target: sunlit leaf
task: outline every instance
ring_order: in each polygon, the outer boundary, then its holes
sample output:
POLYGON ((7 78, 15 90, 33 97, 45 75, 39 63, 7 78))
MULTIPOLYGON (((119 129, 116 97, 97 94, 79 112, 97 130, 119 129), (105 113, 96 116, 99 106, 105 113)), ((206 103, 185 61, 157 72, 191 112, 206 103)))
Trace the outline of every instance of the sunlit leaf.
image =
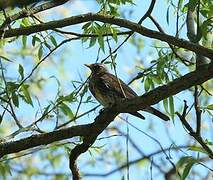
POLYGON ((206 109, 213 110, 213 104, 211 104, 206 107, 208 108, 206 109))
POLYGON ((163 105, 166 112, 169 113, 168 108, 168 99, 167 98, 163 100, 163 105))
POLYGON ((170 5, 167 9, 166 18, 167 23, 169 26, 169 18, 170 10, 169 12, 170 8, 170 5))
POLYGON ((187 176, 188 176, 190 171, 192 167, 195 163, 195 161, 191 160, 193 161, 189 161, 185 167, 182 175, 181 180, 185 180, 187 176))
POLYGON ((60 106, 59 106, 63 113, 71 119, 75 116, 74 115, 72 111, 69 106, 64 103, 61 103, 60 106))
POLYGON ((23 78, 24 80, 24 69, 22 65, 20 63, 19 66, 18 70, 22 80, 23 78))
POLYGON ((26 48, 27 41, 27 37, 28 36, 24 35, 23 34, 22 39, 23 48, 26 48))
POLYGON ((33 104, 30 94, 28 90, 29 86, 25 84, 24 83, 21 87, 21 89, 23 93, 25 102, 28 104, 31 104, 29 105, 33 106, 33 104))
POLYGON ((103 52, 105 52, 104 45, 104 40, 103 36, 99 36, 98 39, 98 41, 99 45, 103 52))
POLYGON ((38 59, 40 60, 42 58, 43 52, 43 48, 44 47, 40 46, 38 52, 38 59))
POLYGON ((150 85, 149 78, 146 78, 144 83, 144 87, 145 91, 148 91, 150 89, 150 85))
POLYGON ((54 39, 54 35, 53 37, 51 34, 50 39, 52 43, 55 47, 57 46, 57 42, 55 38, 54 39))
POLYGON ((36 42, 42 43, 41 42, 41 41, 37 36, 33 36, 32 39, 32 45, 35 46, 36 42))
POLYGON ((19 107, 19 102, 18 95, 16 93, 12 93, 12 100, 13 104, 17 107, 19 107))
POLYGON ((92 37, 90 40, 89 47, 91 47, 95 45, 97 37, 96 39, 96 37, 92 37))
POLYGON ((171 95, 169 98, 169 103, 170 113, 173 120, 174 118, 175 112, 174 111, 175 107, 174 109, 174 103, 173 98, 171 95))
POLYGON ((191 146, 187 149, 189 150, 203 153, 208 154, 205 149, 201 148, 203 147, 195 146, 191 146))

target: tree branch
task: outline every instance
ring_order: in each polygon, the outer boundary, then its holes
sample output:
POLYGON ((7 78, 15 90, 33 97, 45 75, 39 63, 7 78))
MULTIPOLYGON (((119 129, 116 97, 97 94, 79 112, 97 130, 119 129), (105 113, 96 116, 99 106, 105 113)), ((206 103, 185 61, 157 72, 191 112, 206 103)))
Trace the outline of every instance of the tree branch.
POLYGON ((70 0, 62 0, 58 1, 51 1, 44 4, 38 6, 31 9, 30 10, 30 11, 26 9, 24 9, 19 12, 18 13, 11 16, 7 17, 0 27, 0 29, 2 29, 9 25, 12 22, 22 18, 30 16, 35 14, 46 10, 49 9, 59 6, 65 3, 70 0))
POLYGON ((31 148, 42 145, 46 145, 56 141, 58 141, 78 136, 84 137, 83 143, 75 147, 72 151, 70 157, 74 159, 70 159, 70 167, 74 167, 74 171, 77 169, 75 164, 77 159, 80 154, 85 152, 92 144, 96 139, 99 134, 103 132, 106 127, 110 124, 119 113, 124 112, 131 112, 141 110, 146 108, 151 105, 155 104, 164 99, 168 97, 178 93, 191 87, 195 85, 201 84, 210 79, 213 78, 213 63, 201 66, 195 71, 189 73, 181 77, 174 80, 166 85, 158 87, 147 93, 141 96, 136 97, 131 99, 125 99, 121 102, 112 106, 111 108, 108 108, 101 112, 100 115, 95 118, 95 122, 90 124, 74 126, 72 127, 38 135, 34 135, 30 137, 15 141, 3 143, 0 144, 0 157, 9 154, 14 153, 31 148))
POLYGON ((201 84, 210 79, 213 78, 213 63, 209 64, 210 65, 205 65, 201 67, 195 71, 189 73, 171 82, 167 85, 161 86, 141 96, 136 97, 131 99, 124 99, 121 103, 113 105, 113 107, 109 109, 105 109, 100 115, 96 117, 95 122, 90 124, 84 125, 74 126, 72 127, 38 135, 34 135, 30 137, 15 141, 3 143, 0 144, 0 158, 4 155, 14 153, 31 148, 38 146, 43 145, 49 144, 53 142, 77 136, 88 136, 102 132, 117 115, 118 113, 125 112, 131 112, 141 110, 151 105, 155 104, 164 99, 168 97, 178 93, 191 87, 195 85, 201 84))
POLYGON ((207 145, 204 141, 202 137, 200 136, 201 135, 195 132, 187 121, 186 118, 186 111, 188 107, 186 103, 186 101, 184 101, 184 109, 182 115, 178 113, 177 114, 182 123, 187 130, 188 130, 189 134, 190 135, 196 139, 200 144, 209 156, 212 160, 213 158, 213 152, 207 145))
MULTIPOLYGON (((34 33, 43 31, 47 30, 51 30, 57 28, 61 28, 63 27, 90 21, 100 21, 100 22, 112 24, 117 25, 121 27, 127 28, 140 34, 144 36, 145 36, 163 41, 179 47, 181 47, 189 50, 212 59, 213 55, 213 50, 204 47, 188 41, 183 39, 176 38, 170 35, 164 34, 160 32, 154 31, 150 29, 144 27, 136 23, 132 22, 128 20, 117 18, 110 16, 104 16, 104 15, 88 13, 89 14, 84 14, 67 18, 60 20, 52 21, 45 23, 31 26, 22 28, 18 28, 7 30, 6 30, 4 34, 4 38, 12 37, 16 36, 33 34, 34 33)), ((3 32, 4 31, 0 31, 0 36, 2 36, 3 32)))

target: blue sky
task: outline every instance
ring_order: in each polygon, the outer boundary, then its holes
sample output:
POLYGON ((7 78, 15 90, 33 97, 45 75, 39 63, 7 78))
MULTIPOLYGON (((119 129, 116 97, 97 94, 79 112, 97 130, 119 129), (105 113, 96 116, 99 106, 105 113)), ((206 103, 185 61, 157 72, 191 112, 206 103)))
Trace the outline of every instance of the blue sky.
MULTIPOLYGON (((78 80, 80 75, 84 80, 89 74, 89 70, 82 64, 95 62, 97 55, 98 45, 88 49, 88 44, 84 44, 80 41, 73 41, 68 43, 58 50, 54 54, 51 58, 52 62, 58 63, 58 59, 64 59, 64 66, 56 71, 57 65, 58 64, 47 67, 44 62, 40 75, 46 78, 54 76, 63 82, 62 87, 64 94, 68 93, 72 90, 71 79, 75 79, 78 80), (61 76, 60 72, 62 71, 66 72, 61 76), (65 50, 66 53, 62 54, 65 50)), ((172 144, 168 137, 167 130, 176 145, 184 145, 189 140, 186 132, 177 118, 169 122, 163 122, 146 113, 142 113, 146 116, 146 121, 142 121, 132 116, 128 116, 128 120, 135 126, 141 130, 149 134, 160 142, 163 147, 168 147, 172 144), (152 131, 149 129, 151 128, 155 129, 152 131)), ((149 67, 151 59, 158 54, 150 54, 150 52, 156 52, 153 47, 153 39, 140 36, 144 42, 144 49, 138 53, 135 47, 126 43, 118 52, 117 59, 116 57, 118 76, 126 82, 130 80, 129 73, 129 69, 135 68, 135 59, 143 59, 145 67, 149 67)), ((60 9, 67 13, 67 17, 73 15, 90 12, 97 12, 99 9, 96 2, 91 0, 79 0, 71 2, 60 9)), ((168 34, 173 35, 175 34, 175 20, 172 9, 170 12, 170 24, 168 25, 166 21, 167 6, 166 1, 162 0, 156 2, 155 8, 153 14, 168 34)), ((130 131, 130 136, 143 151, 148 154, 157 150, 160 149, 159 145, 148 137, 129 125, 130 131)), ((121 10, 130 9, 134 10, 130 19, 131 20, 137 22, 140 18, 145 13, 149 6, 150 1, 147 0, 142 2, 140 0, 134 1, 136 5, 125 5, 121 10)), ((97 167, 85 167, 83 162, 88 159, 89 154, 88 152, 80 156, 79 161, 79 166, 82 172, 92 173, 99 172, 105 172, 115 168, 110 166, 99 163, 97 167)), ((42 103, 43 106, 50 100, 54 98, 57 91, 53 89, 58 86, 55 79, 51 78, 45 86, 43 93, 39 95, 41 99, 45 99, 42 103)), ((150 179, 150 165, 137 167, 135 165, 130 167, 130 179, 150 179), (145 173, 147 177, 143 177, 145 173)), ((125 138, 119 137, 114 137, 106 140, 99 141, 94 145, 104 145, 108 147, 113 144, 120 143, 123 148, 125 148, 125 138)), ((183 103, 184 99, 191 103, 192 103, 192 96, 187 92, 181 92, 175 98, 176 105, 175 103, 176 110, 179 110, 183 103)), ((20 114, 27 123, 34 118, 33 109, 34 108, 24 105, 23 106, 24 111, 20 112, 20 114), (28 112, 32 112, 31 116, 25 116, 28 112)), ((98 115, 98 110, 93 113, 78 120, 76 124, 82 124, 90 122, 98 115)), ((138 82, 133 87, 137 92, 140 95, 144 93, 143 85, 138 82)), ((66 156, 63 164, 64 166, 60 168, 62 172, 69 172, 68 160, 66 156)), ((116 180, 122 178, 120 173, 116 173, 105 178, 107 180, 116 180)), ((140 157, 130 145, 130 160, 140 157)), ((160 180, 164 178, 153 169, 153 178, 156 180, 160 180)), ((80 109, 81 113, 96 105, 95 103, 90 105, 84 106, 80 109)), ((79 26, 71 26, 64 29, 79 32, 79 26)), ((148 20, 143 23, 143 25, 149 28, 155 28, 151 22, 148 20)), ((112 124, 120 127, 123 122, 116 118, 112 124)), ((51 129, 54 123, 49 122, 48 126, 42 127, 46 130, 51 129)), ((47 16, 48 18, 57 19, 61 16, 58 13, 54 16, 47 16)), ((162 104, 160 103, 154 106, 164 111, 162 104)), ((101 53, 99 60, 100 60, 108 55, 108 53, 105 54, 101 53)), ((23 63, 27 60, 32 61, 27 57, 24 59, 17 60, 23 63)), ((121 129, 125 132, 127 126, 123 124, 121 129)), ((160 161, 159 157, 154 157, 154 161, 160 161)), ((171 167, 165 159, 164 155, 165 165, 171 167)), ((92 177, 86 177, 85 180, 92 180, 92 177)), ((113 44, 112 47, 117 47, 118 44, 113 44)), ((54 14, 54 9, 49 12, 54 14)), ((126 113, 121 115, 126 118, 126 113)), ((172 161, 176 161, 174 155, 172 161)), ((99 136, 102 137, 107 134, 103 134, 99 136)), ((96 159, 96 154, 94 153, 94 159, 96 159)), ((125 175, 125 171, 123 171, 122 175, 125 175)), ((182 73, 186 72, 185 68, 182 73)), ((130 74, 130 76, 134 76, 134 74, 130 74)), ((75 104, 72 108, 76 108, 75 104)), ((103 178, 95 178, 99 180, 103 178)), ((205 121, 208 122, 209 118, 205 121)), ((208 133, 206 136, 210 136, 208 133)))

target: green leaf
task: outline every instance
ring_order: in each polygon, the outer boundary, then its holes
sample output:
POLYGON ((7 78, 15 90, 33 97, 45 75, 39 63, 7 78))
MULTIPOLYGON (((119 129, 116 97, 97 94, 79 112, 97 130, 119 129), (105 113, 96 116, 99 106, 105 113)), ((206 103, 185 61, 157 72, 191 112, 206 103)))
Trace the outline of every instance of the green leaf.
POLYGON ((72 111, 69 106, 64 103, 61 103, 60 106, 59 106, 63 113, 71 119, 75 116, 74 115, 72 111))
POLYGON ((95 45, 96 41, 96 37, 92 37, 90 40, 89 47, 91 47, 95 45))
POLYGON ((40 60, 42 58, 43 52, 43 48, 44 47, 40 46, 38 52, 38 59, 40 60))
POLYGON ((185 180, 187 176, 188 176, 190 171, 192 167, 197 161, 197 160, 190 156, 185 156, 187 157, 183 157, 178 161, 177 166, 178 170, 181 166, 182 167, 185 165, 182 176, 181 175, 181 180, 185 180))
POLYGON ((42 120, 49 117, 48 113, 50 112, 48 112, 51 105, 50 104, 46 107, 45 107, 41 117, 40 120, 42 120))
POLYGON ((168 6, 166 15, 166 19, 168 26, 169 24, 169 11, 170 13, 169 9, 170 11, 170 6, 168 6))
POLYGON ((49 110, 49 109, 51 105, 49 104, 48 106, 44 108, 43 116, 44 115, 46 115, 49 110))
POLYGON ((206 138, 205 143, 208 145, 213 146, 213 142, 212 141, 208 141, 206 138))
POLYGON ((164 99, 163 102, 164 108, 167 113, 169 113, 168 108, 168 98, 164 99))
POLYGON ((41 41, 37 36, 33 36, 32 39, 32 44, 34 47, 36 42, 42 43, 41 42, 41 41))
POLYGON ((29 86, 25 84, 24 83, 21 87, 21 89, 23 93, 25 102, 28 104, 31 104, 29 105, 33 106, 33 104, 30 94, 28 90, 29 86))
POLYGON ((18 70, 22 80, 23 78, 24 80, 24 69, 22 65, 20 63, 19 66, 18 70))
POLYGON ((76 97, 75 98, 75 93, 71 92, 73 93, 71 93, 68 95, 64 96, 60 96, 57 101, 59 102, 60 101, 66 101, 70 103, 71 102, 75 101, 76 97))
POLYGON ((145 80, 144 85, 145 92, 146 90, 147 92, 150 88, 150 84, 148 76, 145 80))
POLYGON ((180 158, 178 162, 177 163, 176 167, 179 168, 181 168, 184 164, 184 163, 188 161, 188 159, 193 158, 190 156, 186 156, 181 158, 180 158))
POLYGON ((7 175, 11 175, 12 177, 11 169, 9 165, 5 163, 0 163, 0 177, 3 177, 1 178, 5 179, 9 176, 7 175))
POLYGON ((51 52, 51 45, 49 45, 45 40, 44 44, 51 52))
POLYGON ((172 95, 171 97, 170 95, 169 100, 170 113, 172 117, 173 120, 174 118, 174 114, 175 116, 174 109, 174 103, 172 95))
POLYGON ((195 151, 203 153, 208 154, 206 151, 206 150, 201 147, 197 146, 190 146, 188 149, 188 150, 195 151))
POLYGON ((23 17, 21 24, 22 27, 30 26, 31 24, 28 17, 24 18, 23 17))
POLYGON ((98 41, 99 45, 103 52, 105 52, 104 45, 104 40, 103 36, 99 36, 98 39, 98 41))
POLYGON ((14 82, 7 82, 7 88, 9 92, 13 92, 20 86, 14 82))
POLYGON ((213 110, 213 104, 211 104, 206 107, 206 108, 210 110, 213 110))
POLYGON ((193 161, 189 161, 187 165, 185 167, 182 175, 181 180, 185 180, 189 173, 192 167, 195 163, 195 161, 191 160, 193 161))
POLYGON ((93 23, 91 22, 87 22, 89 23, 85 23, 82 27, 82 29, 86 29, 93 23))
POLYGON ((13 104, 17 107, 19 107, 19 102, 18 95, 16 93, 12 93, 12 98, 13 104))
POLYGON ((27 37, 28 36, 24 35, 23 34, 22 39, 23 48, 26 48, 27 41, 27 37))
POLYGON ((162 82, 160 78, 160 77, 157 76, 157 75, 153 75, 155 76, 152 76, 152 80, 157 84, 162 84, 162 82))
POLYGON ((57 46, 57 42, 55 38, 54 38, 51 34, 50 39, 52 43, 55 47, 57 46))
POLYGON ((117 30, 114 28, 110 26, 111 33, 114 35, 112 36, 116 43, 118 41, 117 30))
POLYGON ((189 0, 189 3, 185 5, 188 6, 193 12, 198 3, 198 0, 189 0))

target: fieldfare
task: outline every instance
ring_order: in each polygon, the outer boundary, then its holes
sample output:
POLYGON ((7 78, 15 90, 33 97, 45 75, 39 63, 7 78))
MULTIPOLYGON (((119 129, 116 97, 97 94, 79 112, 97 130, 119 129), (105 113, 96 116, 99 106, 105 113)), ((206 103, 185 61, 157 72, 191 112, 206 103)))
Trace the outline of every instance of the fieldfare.
MULTIPOLYGON (((138 95, 129 87, 129 86, 112 74, 109 73, 103 64, 99 63, 94 63, 96 64, 84 64, 91 70, 91 74, 89 78, 89 89, 98 102, 106 108, 111 106, 116 102, 124 98, 132 98, 138 95)), ((169 117, 156 109, 152 107, 147 108, 143 110, 146 111, 150 113, 155 115, 163 120, 168 121, 169 117)), ((137 112, 132 112, 129 114, 131 114, 142 119, 145 119, 145 117, 139 113, 137 112)))

